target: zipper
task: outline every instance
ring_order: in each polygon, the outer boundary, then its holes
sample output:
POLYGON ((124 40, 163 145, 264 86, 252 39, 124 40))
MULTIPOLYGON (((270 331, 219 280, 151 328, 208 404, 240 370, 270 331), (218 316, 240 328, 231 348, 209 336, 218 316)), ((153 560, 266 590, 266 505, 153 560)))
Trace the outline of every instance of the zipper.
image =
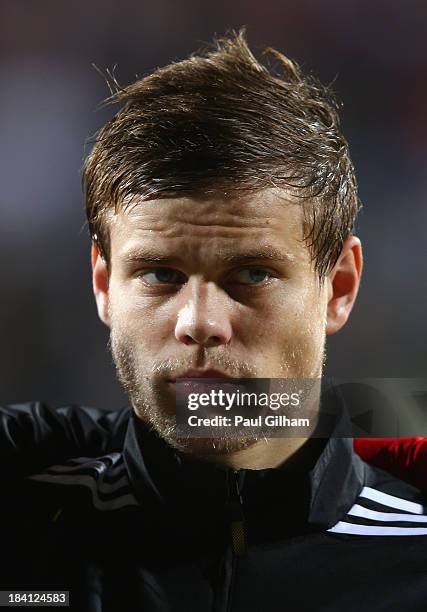
POLYGON ((241 493, 245 472, 244 470, 233 470, 232 474, 229 473, 228 484, 228 514, 230 529, 231 544, 234 557, 239 557, 247 553, 247 546, 243 508, 243 503, 241 493))
POLYGON ((228 472, 227 482, 228 488, 228 520, 230 532, 231 551, 232 555, 231 566, 227 597, 227 603, 226 608, 227 612, 231 612, 236 571, 239 558, 247 553, 247 543, 243 507, 243 502, 241 492, 245 475, 245 470, 233 470, 233 472, 228 472))

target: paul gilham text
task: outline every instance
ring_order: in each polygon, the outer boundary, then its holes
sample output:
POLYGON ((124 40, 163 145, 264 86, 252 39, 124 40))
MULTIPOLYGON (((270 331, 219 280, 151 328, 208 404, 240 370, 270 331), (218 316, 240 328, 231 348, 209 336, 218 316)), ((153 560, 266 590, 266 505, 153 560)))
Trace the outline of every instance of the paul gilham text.
POLYGON ((188 419, 188 425, 192 427, 265 427, 310 427, 310 419, 306 418, 289 418, 284 415, 260 415, 254 418, 245 418, 240 415, 235 415, 233 418, 217 415, 213 417, 198 417, 192 414, 188 419))

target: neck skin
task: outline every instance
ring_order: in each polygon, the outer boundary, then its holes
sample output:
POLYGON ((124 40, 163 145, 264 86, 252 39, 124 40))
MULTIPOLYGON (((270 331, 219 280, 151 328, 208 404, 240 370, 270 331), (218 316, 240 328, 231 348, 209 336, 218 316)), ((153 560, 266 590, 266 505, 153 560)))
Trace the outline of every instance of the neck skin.
POLYGON ((235 470, 242 469, 247 469, 258 470, 272 468, 288 469, 309 461, 317 445, 312 443, 314 439, 310 438, 267 438, 259 440, 249 447, 241 450, 221 455, 207 455, 203 457, 204 460, 224 466, 235 470))
POLYGON ((243 469, 258 470, 274 468, 289 472, 308 471, 312 469, 324 448, 327 442, 327 438, 267 438, 259 441, 249 448, 223 455, 204 456, 203 460, 235 470, 243 469))
MULTIPOLYGON (((239 450, 222 454, 209 454, 203 455, 203 460, 236 470, 241 469, 247 469, 258 470, 271 468, 282 469, 312 468, 326 443, 325 438, 298 437, 284 436, 271 438, 261 438, 249 447, 239 450)), ((304 403, 304 413, 296 414, 291 416, 310 416, 310 430, 314 431, 319 412, 320 400, 320 385, 316 385, 312 390, 312 396, 304 403)))

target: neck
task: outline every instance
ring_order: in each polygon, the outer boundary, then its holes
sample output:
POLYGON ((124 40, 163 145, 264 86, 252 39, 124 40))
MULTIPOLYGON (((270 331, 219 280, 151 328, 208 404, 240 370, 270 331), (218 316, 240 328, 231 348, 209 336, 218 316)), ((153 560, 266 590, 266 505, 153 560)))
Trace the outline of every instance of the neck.
MULTIPOLYGON (((249 469, 256 470, 272 468, 288 469, 302 467, 312 463, 314 465, 325 443, 324 438, 298 437, 285 436, 270 438, 263 437, 246 447, 222 453, 218 452, 213 454, 207 452, 202 455, 204 460, 237 470, 242 469, 249 469)), ((302 407, 298 407, 298 412, 291 416, 309 417, 310 426, 307 433, 312 433, 315 429, 318 422, 321 390, 319 377, 318 384, 307 386, 308 392, 303 403, 303 412, 300 412, 302 407)))
POLYGON ((287 470, 312 469, 326 442, 325 438, 267 438, 259 440, 250 447, 233 452, 220 455, 206 455, 202 458, 209 462, 215 463, 234 470, 245 469, 258 470, 272 468, 287 470))

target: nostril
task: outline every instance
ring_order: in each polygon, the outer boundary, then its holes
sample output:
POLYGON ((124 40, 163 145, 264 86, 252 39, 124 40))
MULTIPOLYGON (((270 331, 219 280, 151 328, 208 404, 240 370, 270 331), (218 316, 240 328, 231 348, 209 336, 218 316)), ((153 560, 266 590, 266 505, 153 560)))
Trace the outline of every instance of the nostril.
POLYGON ((206 347, 213 347, 218 346, 223 344, 227 344, 227 343, 226 339, 221 337, 222 336, 210 336, 204 343, 206 347))
POLYGON ((184 344, 187 345, 197 344, 196 340, 189 335, 185 335, 183 339, 184 344))
POLYGON ((186 334, 181 337, 181 341, 188 346, 195 344, 203 344, 207 346, 217 346, 224 343, 224 339, 219 336, 211 336, 203 338, 199 337, 195 334, 193 336, 189 334, 186 334))

